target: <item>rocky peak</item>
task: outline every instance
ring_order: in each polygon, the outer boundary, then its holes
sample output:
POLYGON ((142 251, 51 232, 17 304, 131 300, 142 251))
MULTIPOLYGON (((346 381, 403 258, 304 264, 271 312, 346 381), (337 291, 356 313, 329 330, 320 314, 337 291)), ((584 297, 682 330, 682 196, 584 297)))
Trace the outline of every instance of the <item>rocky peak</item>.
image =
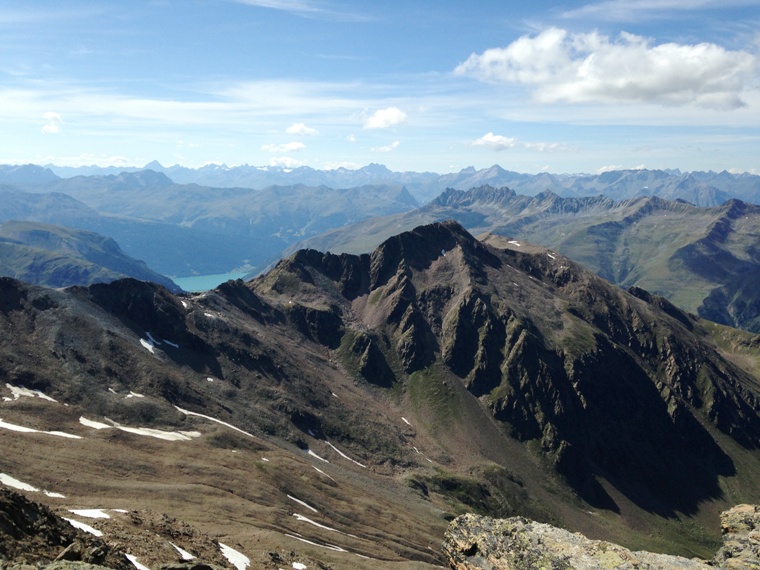
POLYGON ((756 530, 760 525, 760 508, 750 505, 740 505, 722 514, 723 547, 711 561, 640 551, 635 552, 613 543, 589 539, 580 534, 574 533, 546 524, 537 523, 521 517, 500 520, 468 514, 458 517, 449 525, 442 548, 452 570, 534 570, 538 568, 550 568, 556 570, 622 570, 632 568, 643 570, 708 570, 718 568, 729 570, 747 570, 760 567, 760 543, 757 539, 756 530))

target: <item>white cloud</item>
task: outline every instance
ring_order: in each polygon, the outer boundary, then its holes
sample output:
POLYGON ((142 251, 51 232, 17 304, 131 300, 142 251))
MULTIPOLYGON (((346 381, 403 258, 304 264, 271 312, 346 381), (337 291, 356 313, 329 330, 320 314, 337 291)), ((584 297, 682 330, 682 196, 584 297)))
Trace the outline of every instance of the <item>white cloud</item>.
POLYGON ((261 150, 267 152, 277 153, 284 152, 294 152, 302 150, 306 146, 301 142, 296 141, 277 145, 275 144, 268 144, 262 145, 261 150))
POLYGON ((507 137, 500 135, 495 135, 491 132, 490 132, 480 138, 470 143, 471 146, 483 146, 491 148, 498 151, 513 148, 518 145, 517 137, 507 137))
POLYGON ((347 141, 352 143, 356 143, 357 139, 355 135, 352 133, 353 134, 349 134, 346 138, 347 141))
POLYGON ((650 39, 627 33, 614 38, 597 33, 575 34, 552 27, 534 37, 523 36, 506 47, 489 49, 481 54, 473 54, 455 69, 455 74, 470 76, 486 82, 523 84, 532 88, 534 99, 543 103, 641 102, 683 106, 691 104, 716 109, 734 109, 744 106, 742 94, 758 71, 760 63, 755 55, 745 51, 731 51, 710 43, 691 45, 671 43, 652 45, 650 39))
POLYGON ((389 107, 387 108, 378 110, 364 121, 364 129, 382 129, 405 123, 408 115, 396 107, 389 107))
POLYGON ((303 136, 314 136, 319 134, 318 130, 307 126, 303 123, 295 123, 286 129, 287 134, 293 134, 303 136))
POLYGON ((561 143, 532 142, 527 142, 522 145, 529 150, 534 150, 540 152, 565 152, 574 150, 574 149, 565 144, 561 143))
POLYGON ((373 147, 371 150, 374 152, 391 152, 396 149, 400 144, 399 140, 394 142, 388 145, 376 147, 373 147))
POLYGON ((269 166, 277 167, 290 168, 296 168, 307 165, 302 161, 297 160, 287 156, 283 156, 281 157, 274 157, 269 160, 269 166))
POLYGON ((596 171, 597 174, 602 174, 606 172, 618 171, 625 170, 643 170, 647 167, 644 164, 632 167, 627 167, 620 165, 608 165, 600 167, 596 171))
POLYGON ((61 117, 58 113, 52 112, 47 112, 43 114, 46 124, 41 128, 41 132, 45 134, 57 134, 60 132, 63 121, 61 117))
POLYGON ((469 146, 478 146, 487 147, 492 149, 498 151, 520 147, 539 152, 567 152, 575 149, 563 143, 531 142, 522 142, 516 137, 508 137, 490 132, 485 135, 469 143, 469 146))

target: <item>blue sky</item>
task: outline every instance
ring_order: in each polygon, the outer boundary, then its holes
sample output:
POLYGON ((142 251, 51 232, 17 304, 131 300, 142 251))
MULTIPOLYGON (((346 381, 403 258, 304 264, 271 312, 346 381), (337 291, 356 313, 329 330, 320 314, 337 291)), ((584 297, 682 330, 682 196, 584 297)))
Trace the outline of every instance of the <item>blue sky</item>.
POLYGON ((143 165, 152 160, 195 167, 208 163, 357 168, 375 161, 395 170, 446 172, 495 164, 520 172, 595 172, 613 168, 677 168, 688 170, 760 171, 760 0, 623 0, 550 2, 484 1, 205 0, 95 1, 4 0, 0 8, 0 163, 143 165))

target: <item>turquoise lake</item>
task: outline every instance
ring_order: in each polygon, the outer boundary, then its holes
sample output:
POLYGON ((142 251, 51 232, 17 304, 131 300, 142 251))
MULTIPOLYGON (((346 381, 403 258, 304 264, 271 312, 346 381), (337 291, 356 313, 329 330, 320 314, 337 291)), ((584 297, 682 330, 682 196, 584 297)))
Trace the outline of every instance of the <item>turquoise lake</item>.
POLYGON ((180 277, 171 279, 180 287, 187 292, 204 292, 215 288, 219 285, 229 280, 238 279, 244 277, 247 273, 227 273, 223 274, 203 275, 198 276, 180 277))

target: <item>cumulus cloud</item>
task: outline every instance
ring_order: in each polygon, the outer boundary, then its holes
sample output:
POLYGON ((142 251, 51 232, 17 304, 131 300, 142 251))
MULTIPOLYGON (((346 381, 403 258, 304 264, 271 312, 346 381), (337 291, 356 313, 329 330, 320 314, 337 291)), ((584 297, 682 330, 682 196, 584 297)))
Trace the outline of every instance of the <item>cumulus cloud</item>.
POLYGON ((405 123, 408 115, 396 107, 389 107, 387 108, 378 110, 364 121, 364 129, 382 129, 405 123))
POLYGON ((45 134, 56 134, 60 132, 63 121, 61 117, 58 113, 54 112, 45 112, 44 117, 46 124, 41 128, 41 132, 45 134))
POLYGON ((745 105, 740 94, 760 67, 757 56, 745 51, 730 51, 710 42, 691 45, 672 43, 653 45, 651 39, 627 33, 614 38, 597 33, 575 34, 553 27, 534 37, 523 36, 506 47, 489 49, 480 54, 473 54, 455 69, 455 74, 473 77, 486 82, 522 84, 532 88, 534 98, 543 104, 564 101, 573 103, 608 102, 650 102, 669 105, 695 105, 720 109, 734 109, 745 105))
POLYGON ((277 153, 284 152, 294 152, 302 150, 306 146, 301 142, 296 141, 277 145, 278 144, 268 144, 262 145, 261 150, 267 152, 277 153))
POLYGON ((305 136, 314 136, 319 134, 318 130, 307 126, 303 123, 295 123, 286 129, 287 133, 296 135, 305 136))
POLYGON ((374 152, 391 152, 396 149, 400 144, 399 140, 394 142, 388 145, 376 147, 373 147, 371 150, 374 152))
POLYGON ((346 138, 347 141, 352 143, 356 143, 357 139, 355 135, 352 133, 353 134, 349 134, 346 138))
POLYGON ((482 146, 491 148, 498 151, 513 148, 518 145, 516 137, 506 137, 490 132, 470 143, 471 146, 482 146))

